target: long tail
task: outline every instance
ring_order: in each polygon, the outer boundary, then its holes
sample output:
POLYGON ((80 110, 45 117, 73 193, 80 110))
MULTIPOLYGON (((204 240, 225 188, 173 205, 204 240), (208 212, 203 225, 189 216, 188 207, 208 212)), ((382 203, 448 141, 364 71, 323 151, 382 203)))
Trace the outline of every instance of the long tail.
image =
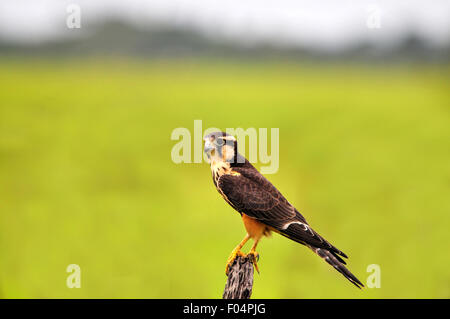
POLYGON ((312 250, 319 256, 332 266, 346 278, 353 284, 360 289, 365 286, 344 266, 345 261, 335 254, 326 249, 314 247, 307 245, 312 250))

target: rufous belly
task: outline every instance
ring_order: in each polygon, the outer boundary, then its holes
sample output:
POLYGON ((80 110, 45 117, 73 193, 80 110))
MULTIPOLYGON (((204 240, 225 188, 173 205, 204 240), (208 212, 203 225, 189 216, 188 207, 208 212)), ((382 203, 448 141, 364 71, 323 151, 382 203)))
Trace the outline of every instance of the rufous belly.
POLYGON ((255 240, 259 240, 262 236, 269 236, 270 234, 270 230, 267 226, 255 219, 244 214, 242 214, 242 219, 247 232, 251 238, 255 240))

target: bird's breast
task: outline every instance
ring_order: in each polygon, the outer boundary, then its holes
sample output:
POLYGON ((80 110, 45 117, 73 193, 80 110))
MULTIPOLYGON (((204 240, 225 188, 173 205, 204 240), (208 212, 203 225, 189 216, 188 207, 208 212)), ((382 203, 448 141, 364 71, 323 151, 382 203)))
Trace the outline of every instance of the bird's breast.
POLYGON ((226 174, 235 176, 239 176, 240 174, 239 172, 233 171, 229 163, 221 161, 214 161, 212 162, 211 163, 211 169, 213 181, 216 187, 218 187, 218 182, 221 176, 225 175, 226 174))
POLYGON ((211 169, 213 181, 215 186, 217 190, 225 200, 226 202, 236 209, 234 205, 232 204, 219 186, 219 181, 221 176, 226 175, 239 176, 240 174, 239 173, 232 170, 229 163, 218 161, 220 162, 211 162, 211 169))

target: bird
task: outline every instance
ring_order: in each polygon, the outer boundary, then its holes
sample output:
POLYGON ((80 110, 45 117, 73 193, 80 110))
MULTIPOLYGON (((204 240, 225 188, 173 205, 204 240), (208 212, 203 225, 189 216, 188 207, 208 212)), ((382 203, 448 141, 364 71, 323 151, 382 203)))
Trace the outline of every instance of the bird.
POLYGON ((270 181, 266 178, 243 156, 238 151, 237 139, 232 135, 225 132, 213 132, 204 137, 204 149, 210 165, 213 182, 217 190, 229 205, 240 214, 247 233, 244 238, 233 250, 227 260, 225 272, 227 276, 235 259, 239 256, 249 257, 253 262, 255 269, 259 273, 258 261, 260 256, 255 250, 262 237, 270 236, 272 231, 307 247, 333 267, 354 285, 360 289, 365 286, 346 267, 346 261, 342 258, 348 258, 348 256, 325 239, 312 228, 303 216, 281 193, 270 181), (248 254, 244 254, 241 250, 249 239, 253 239, 253 246, 248 254))

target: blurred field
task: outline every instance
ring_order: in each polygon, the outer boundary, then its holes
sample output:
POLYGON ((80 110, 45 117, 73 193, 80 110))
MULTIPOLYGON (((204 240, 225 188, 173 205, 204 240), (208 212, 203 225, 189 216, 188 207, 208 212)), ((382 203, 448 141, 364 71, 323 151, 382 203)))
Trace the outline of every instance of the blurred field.
POLYGON ((339 274, 307 249, 275 234, 259 245, 261 275, 255 277, 254 298, 450 298, 449 242, 450 210, 450 100, 448 67, 401 67, 331 66, 277 64, 145 62, 94 59, 67 62, 3 60, 0 66, 0 296, 6 298, 120 298, 220 298, 225 283, 224 266, 229 253, 245 234, 239 216, 223 200, 214 188, 207 164, 174 164, 171 160, 171 131, 183 126, 193 131, 194 119, 203 119, 203 128, 280 127, 280 170, 268 177, 305 216, 316 230, 350 256, 349 267, 365 284, 368 264, 380 264, 382 288, 358 291, 339 274), (71 263, 80 264, 82 272, 82 289, 66 288, 66 266, 71 263))

